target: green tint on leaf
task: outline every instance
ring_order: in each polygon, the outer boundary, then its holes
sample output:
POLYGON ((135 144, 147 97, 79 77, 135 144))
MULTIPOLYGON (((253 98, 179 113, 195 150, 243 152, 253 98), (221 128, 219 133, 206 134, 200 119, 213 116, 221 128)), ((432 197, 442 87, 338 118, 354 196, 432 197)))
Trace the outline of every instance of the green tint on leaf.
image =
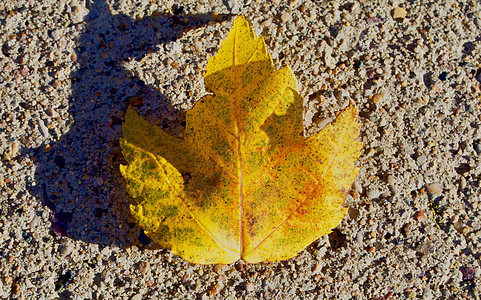
POLYGON ((362 146, 357 140, 360 130, 355 106, 351 105, 337 116, 337 120, 309 138, 303 137, 302 100, 297 91, 297 83, 289 67, 275 71, 262 37, 255 38, 252 29, 243 17, 238 17, 216 56, 209 60, 205 77, 206 89, 214 94, 206 96, 187 112, 184 139, 174 138, 155 126, 148 123, 131 108, 128 109, 123 127, 124 137, 121 141, 122 151, 129 165, 119 167, 127 183, 128 192, 136 201, 131 207, 132 214, 147 235, 164 247, 191 262, 203 264, 229 264, 241 258, 248 262, 277 261, 292 257, 319 237, 330 232, 340 221, 346 213, 343 202, 359 170, 354 166, 362 146))

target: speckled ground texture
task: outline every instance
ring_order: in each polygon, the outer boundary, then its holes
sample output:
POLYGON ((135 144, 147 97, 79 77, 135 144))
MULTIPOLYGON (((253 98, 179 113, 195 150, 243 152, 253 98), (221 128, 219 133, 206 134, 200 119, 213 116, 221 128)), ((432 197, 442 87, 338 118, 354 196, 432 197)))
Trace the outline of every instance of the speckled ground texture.
POLYGON ((475 299, 480 297, 480 246, 481 112, 481 4, 476 1, 341 1, 186 1, 53 1, 5 1, 0 2, 0 256, 0 299, 410 299, 475 299), (202 77, 208 58, 214 55, 230 29, 236 14, 244 14, 258 34, 263 33, 276 68, 290 64, 299 82, 299 90, 305 100, 305 132, 313 133, 331 120, 351 100, 360 108, 364 149, 359 160, 361 171, 346 202, 350 211, 331 235, 322 237, 291 260, 273 263, 201 266, 191 264, 148 240, 129 214, 129 201, 118 167, 124 161, 118 148, 125 108, 132 103, 142 115, 174 135, 182 132, 183 113, 205 94, 202 77))

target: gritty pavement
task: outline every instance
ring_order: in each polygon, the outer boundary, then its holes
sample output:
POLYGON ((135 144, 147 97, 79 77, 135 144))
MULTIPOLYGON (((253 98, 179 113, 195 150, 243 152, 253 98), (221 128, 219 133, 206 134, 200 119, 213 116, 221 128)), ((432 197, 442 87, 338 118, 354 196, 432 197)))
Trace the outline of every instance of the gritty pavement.
POLYGON ((5 0, 0 2, 0 270, 0 299, 434 299, 480 299, 480 208, 481 152, 480 111, 481 87, 481 3, 477 1, 383 1, 232 0, 216 1, 159 1, 5 0), (206 93, 202 79, 206 64, 228 34, 236 15, 241 13, 264 38, 277 69, 289 64, 298 80, 300 93, 304 97, 306 134, 317 132, 351 101, 359 106, 364 148, 358 163, 361 171, 345 204, 350 207, 345 219, 331 234, 320 238, 294 258, 282 262, 251 264, 240 261, 231 265, 196 265, 186 262, 148 239, 129 214, 130 201, 118 166, 124 163, 118 142, 126 108, 132 104, 147 119, 174 135, 181 135, 185 112, 206 93))

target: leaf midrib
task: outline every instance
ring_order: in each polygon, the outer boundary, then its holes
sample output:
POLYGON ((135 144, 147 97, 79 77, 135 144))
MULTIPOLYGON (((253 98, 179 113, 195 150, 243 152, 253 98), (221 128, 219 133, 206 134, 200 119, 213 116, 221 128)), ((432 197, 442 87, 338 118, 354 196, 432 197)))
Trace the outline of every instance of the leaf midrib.
MULTIPOLYGON (((238 102, 238 93, 236 88, 234 94, 235 102, 235 132, 237 144, 238 157, 239 169, 239 255, 242 257, 244 249, 244 242, 243 237, 244 233, 243 220, 243 199, 242 176, 242 157, 240 135, 239 129, 238 102)), ((233 58, 234 80, 234 88, 238 87, 237 61, 236 53, 236 49, 238 33, 238 29, 234 32, 233 51, 233 58)))

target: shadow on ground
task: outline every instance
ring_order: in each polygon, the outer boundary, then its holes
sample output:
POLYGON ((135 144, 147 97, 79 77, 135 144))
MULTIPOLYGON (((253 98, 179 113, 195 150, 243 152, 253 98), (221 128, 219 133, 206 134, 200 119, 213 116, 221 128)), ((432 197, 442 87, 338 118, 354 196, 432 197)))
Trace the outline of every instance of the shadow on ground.
MULTIPOLYGON (((210 14, 200 15, 184 15, 181 8, 173 8, 174 15, 156 15, 139 20, 135 20, 125 15, 112 15, 105 1, 96 1, 88 5, 89 12, 85 20, 86 24, 85 29, 79 38, 76 52, 78 57, 76 71, 71 74, 72 94, 69 100, 69 114, 73 122, 70 131, 59 139, 49 151, 44 151, 44 146, 33 150, 37 159, 36 163, 35 184, 29 188, 31 193, 43 202, 51 211, 51 233, 58 236, 62 235, 89 243, 125 247, 135 244, 148 244, 149 240, 131 220, 128 205, 128 199, 119 170, 119 164, 123 162, 118 141, 121 136, 121 125, 127 105, 141 106, 148 111, 150 106, 160 107, 164 116, 180 114, 170 106, 170 101, 155 88, 146 84, 122 66, 123 62, 130 59, 140 60, 147 54, 164 50, 160 46, 180 38, 186 31, 202 26, 206 26, 211 19, 210 14)), ((167 122, 161 122, 161 127, 169 127, 167 122)))

